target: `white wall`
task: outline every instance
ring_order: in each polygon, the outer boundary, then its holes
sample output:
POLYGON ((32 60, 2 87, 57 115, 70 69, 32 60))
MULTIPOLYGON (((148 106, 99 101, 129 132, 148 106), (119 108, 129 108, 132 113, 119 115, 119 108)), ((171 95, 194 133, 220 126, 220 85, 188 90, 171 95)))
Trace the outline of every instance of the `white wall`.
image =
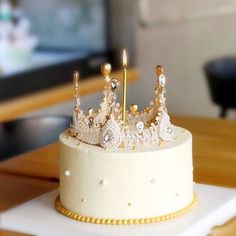
MULTIPOLYGON (((208 89, 203 71, 203 66, 206 61, 226 55, 236 54, 236 30, 235 26, 236 18, 236 12, 229 11, 229 13, 208 17, 198 17, 195 19, 185 19, 176 23, 166 21, 162 24, 155 23, 154 26, 145 28, 141 26, 138 27, 137 32, 138 43, 137 47, 138 53, 138 65, 141 71, 142 81, 136 89, 136 93, 133 94, 138 102, 144 105, 149 99, 149 91, 153 91, 153 86, 155 82, 154 69, 157 64, 162 64, 165 68, 168 81, 167 89, 168 97, 168 108, 171 113, 192 115, 213 117, 217 116, 219 110, 217 106, 213 105, 210 99, 208 89)), ((152 1, 152 12, 158 13, 159 8, 153 9, 162 0, 152 1)), ((236 117, 232 112, 230 117, 236 117)), ((203 6, 205 1, 201 1, 203 6)), ((191 15, 190 11, 187 15, 191 15)))

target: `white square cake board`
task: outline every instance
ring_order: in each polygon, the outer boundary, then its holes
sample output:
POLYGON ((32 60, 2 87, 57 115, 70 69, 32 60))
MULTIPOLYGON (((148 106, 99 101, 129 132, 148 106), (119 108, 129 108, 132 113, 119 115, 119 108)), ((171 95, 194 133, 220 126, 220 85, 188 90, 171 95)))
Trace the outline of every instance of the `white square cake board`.
POLYGON ((58 194, 58 190, 54 190, 5 212, 0 215, 1 219, 1 227, 6 229, 37 235, 41 235, 45 236, 50 235, 58 235, 56 236, 69 235, 96 236, 108 235, 111 236, 139 236, 143 235, 148 236, 162 236, 178 235, 195 236, 207 235, 212 227, 218 225, 222 224, 231 218, 236 215, 236 190, 232 189, 200 184, 195 184, 195 190, 199 197, 199 204, 192 211, 183 216, 178 217, 174 219, 157 223, 140 225, 128 225, 124 226, 108 225, 99 225, 79 222, 71 219, 60 214, 55 210, 54 205, 55 198, 58 194))

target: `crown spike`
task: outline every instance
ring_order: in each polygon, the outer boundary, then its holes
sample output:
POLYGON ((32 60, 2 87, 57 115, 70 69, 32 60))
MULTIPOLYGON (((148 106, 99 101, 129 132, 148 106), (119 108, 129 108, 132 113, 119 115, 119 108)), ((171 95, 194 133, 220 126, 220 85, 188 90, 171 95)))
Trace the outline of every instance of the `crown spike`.
POLYGON ((79 72, 77 71, 75 71, 73 77, 74 88, 75 94, 76 95, 78 96, 79 80, 79 72))
POLYGON ((165 86, 166 80, 164 73, 164 70, 162 66, 160 65, 159 64, 156 68, 156 72, 158 79, 158 87, 159 93, 162 93, 162 89, 163 91, 165 86))
POLYGON ((80 108, 80 104, 79 87, 79 78, 80 76, 78 71, 75 71, 73 75, 73 81, 74 95, 75 103, 74 107, 73 116, 72 128, 73 132, 72 132, 75 137, 76 134, 76 127, 75 129, 78 118, 79 120, 80 108))
POLYGON ((80 76, 79 71, 75 71, 74 74, 73 78, 74 76, 74 82, 77 83, 79 82, 79 78, 80 76))

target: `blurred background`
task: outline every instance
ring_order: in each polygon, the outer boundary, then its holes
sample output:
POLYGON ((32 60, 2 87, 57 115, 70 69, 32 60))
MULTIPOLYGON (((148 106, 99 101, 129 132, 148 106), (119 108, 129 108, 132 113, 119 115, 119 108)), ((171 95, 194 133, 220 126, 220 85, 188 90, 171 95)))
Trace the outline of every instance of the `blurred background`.
MULTIPOLYGON (((166 103, 173 123, 190 130, 193 135, 194 182, 232 187, 236 187, 236 108, 236 0, 88 0, 0 0, 0 204, 0 212, 8 209, 57 187, 59 178, 58 167, 58 137, 62 131, 69 128, 74 104, 73 83, 73 72, 78 69, 80 74, 79 91, 81 95, 82 108, 86 111, 90 108, 98 108, 103 96, 104 80, 100 71, 101 64, 107 62, 112 64, 112 76, 122 80, 122 67, 121 52, 126 47, 128 54, 128 65, 127 104, 138 104, 140 110, 145 108, 154 95, 154 91, 157 79, 155 69, 158 64, 163 65, 166 78, 167 99, 166 103)), ((235 230, 227 235, 236 235, 235 230)), ((232 225, 235 229, 236 217, 232 225)))
MULTIPOLYGON (((6 107, 13 106, 24 98, 28 101, 33 95, 55 87, 71 83, 73 70, 78 69, 81 74, 81 81, 86 80, 100 74, 100 65, 104 62, 111 62, 115 72, 121 70, 121 50, 126 47, 129 57, 129 68, 133 68, 138 71, 139 75, 136 82, 128 85, 128 102, 139 104, 140 108, 147 106, 154 93, 155 77, 155 67, 158 63, 164 66, 167 79, 167 103, 170 113, 195 116, 236 118, 234 110, 236 95, 229 95, 235 91, 236 65, 234 58, 236 54, 236 30, 234 26, 236 19, 236 3, 232 0, 210 0, 198 1, 178 0, 174 1, 166 0, 123 0, 119 1, 111 0, 52 0, 48 1, 6 0, 1 0, 0 11, 0 120, 25 116, 40 115, 71 115, 73 104, 72 97, 63 99, 39 106, 35 105, 32 97, 30 109, 23 109, 25 102, 16 106, 22 106, 22 112, 18 111, 10 115, 5 115, 6 107), (220 80, 215 85, 213 79, 220 80)), ((97 106, 102 95, 100 89, 94 89, 82 98, 83 107, 87 108, 97 106)))

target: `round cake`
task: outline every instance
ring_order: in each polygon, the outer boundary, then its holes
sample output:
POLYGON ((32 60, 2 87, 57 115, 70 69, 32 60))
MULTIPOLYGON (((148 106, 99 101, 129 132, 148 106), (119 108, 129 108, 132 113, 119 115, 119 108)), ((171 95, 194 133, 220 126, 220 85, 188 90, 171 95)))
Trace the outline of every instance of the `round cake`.
POLYGON ((80 100, 78 94, 78 73, 75 73, 74 84, 76 102, 73 115, 73 122, 71 128, 63 132, 60 136, 60 154, 59 158, 60 176, 60 194, 56 200, 56 207, 59 212, 76 220, 90 223, 113 224, 133 224, 148 223, 171 219, 187 212, 197 204, 197 197, 193 190, 192 141, 192 134, 185 129, 172 125, 166 109, 164 93, 165 79, 162 67, 157 67, 158 80, 154 99, 150 102, 150 106, 139 112, 137 105, 132 105, 129 112, 123 110, 116 101, 116 91, 119 84, 118 80, 109 78, 110 67, 106 64, 101 68, 106 82, 103 101, 98 111, 89 110, 87 116, 80 108, 80 100))
POLYGON ((103 148, 83 143, 74 138, 68 138, 68 132, 65 132, 60 135, 60 203, 65 209, 78 215, 99 219, 112 219, 119 220, 142 219, 154 218, 167 215, 173 214, 193 204, 192 141, 191 133, 186 130, 178 127, 174 127, 177 137, 175 141, 158 146, 142 148, 135 150, 104 150, 103 148))

